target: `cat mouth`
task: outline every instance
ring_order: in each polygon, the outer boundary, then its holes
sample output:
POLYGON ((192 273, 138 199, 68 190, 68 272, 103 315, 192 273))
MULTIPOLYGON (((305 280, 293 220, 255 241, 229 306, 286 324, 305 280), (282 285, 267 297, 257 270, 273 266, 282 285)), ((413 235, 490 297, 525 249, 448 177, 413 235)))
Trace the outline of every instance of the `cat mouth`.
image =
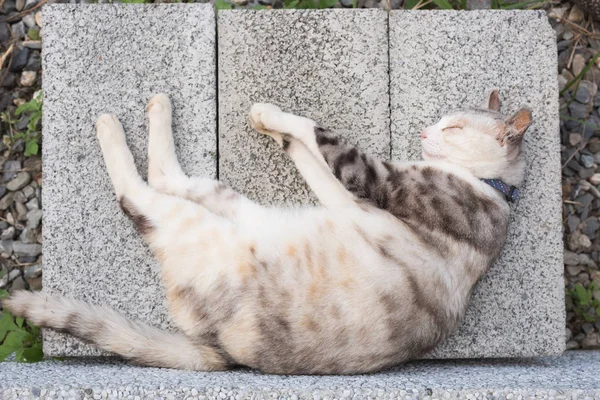
POLYGON ((423 148, 422 152, 425 157, 432 159, 444 159, 445 157, 441 155, 429 153, 424 149, 423 148))

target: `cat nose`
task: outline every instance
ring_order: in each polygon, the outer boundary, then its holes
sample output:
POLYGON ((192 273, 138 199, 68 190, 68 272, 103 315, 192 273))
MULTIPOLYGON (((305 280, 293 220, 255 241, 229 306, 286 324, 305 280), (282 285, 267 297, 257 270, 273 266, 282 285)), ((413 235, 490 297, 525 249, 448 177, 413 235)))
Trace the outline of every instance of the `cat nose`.
POLYGON ((427 132, 426 129, 422 131, 420 135, 421 138, 423 139, 427 138, 428 134, 427 136, 427 132))

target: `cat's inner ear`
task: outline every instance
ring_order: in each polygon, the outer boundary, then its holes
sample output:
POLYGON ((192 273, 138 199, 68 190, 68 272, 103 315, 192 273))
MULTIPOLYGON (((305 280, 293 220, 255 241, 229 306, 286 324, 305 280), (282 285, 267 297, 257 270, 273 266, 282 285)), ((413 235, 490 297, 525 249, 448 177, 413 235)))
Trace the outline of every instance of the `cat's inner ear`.
POLYGON ((503 146, 507 143, 512 144, 517 144, 521 142, 526 131, 532 123, 532 112, 527 108, 522 108, 507 119, 505 128, 498 138, 500 142, 501 146, 503 146))
POLYGON ((493 111, 500 112, 500 106, 501 106, 500 102, 499 93, 498 89, 494 88, 496 89, 491 90, 488 95, 486 100, 483 105, 484 108, 488 109, 493 111))

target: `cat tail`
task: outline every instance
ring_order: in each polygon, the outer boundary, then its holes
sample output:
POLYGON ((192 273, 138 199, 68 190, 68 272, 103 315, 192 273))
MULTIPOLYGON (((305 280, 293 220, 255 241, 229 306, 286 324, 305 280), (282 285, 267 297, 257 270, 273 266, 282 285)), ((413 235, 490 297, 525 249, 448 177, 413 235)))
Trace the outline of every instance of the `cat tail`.
POLYGON ((203 371, 223 370, 227 368, 227 362, 214 348, 194 343, 183 334, 166 332, 136 321, 132 321, 110 308, 98 306, 60 296, 54 296, 39 292, 17 291, 8 298, 2 301, 2 306, 15 316, 19 316, 36 325, 67 333, 91 343, 105 351, 117 354, 139 365, 203 371))

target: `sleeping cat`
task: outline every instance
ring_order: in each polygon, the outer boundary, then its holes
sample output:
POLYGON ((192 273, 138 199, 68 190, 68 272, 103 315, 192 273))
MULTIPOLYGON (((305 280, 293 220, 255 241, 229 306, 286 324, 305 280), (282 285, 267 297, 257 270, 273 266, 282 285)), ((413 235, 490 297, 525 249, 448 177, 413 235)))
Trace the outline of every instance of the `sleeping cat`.
POLYGON ((270 104, 255 104, 250 111, 251 125, 280 143, 320 201, 321 207, 294 209, 269 208, 258 205, 214 179, 186 177, 177 162, 171 129, 171 105, 166 95, 153 96, 148 105, 149 129, 148 184, 138 174, 121 125, 114 115, 101 115, 97 123, 97 134, 120 207, 130 217, 162 265, 162 274, 171 317, 182 333, 164 332, 141 323, 131 321, 110 309, 43 293, 16 292, 2 304, 10 311, 38 325, 71 334, 141 365, 207 371, 222 370, 241 365, 276 374, 345 374, 373 372, 425 354, 455 330, 465 312, 472 288, 498 255, 505 241, 509 216, 508 201, 514 200, 524 175, 523 136, 531 121, 530 111, 522 109, 507 119, 500 114, 498 92, 492 91, 484 106, 450 114, 421 133, 424 162, 385 162, 366 155, 309 119, 282 112, 270 104))

